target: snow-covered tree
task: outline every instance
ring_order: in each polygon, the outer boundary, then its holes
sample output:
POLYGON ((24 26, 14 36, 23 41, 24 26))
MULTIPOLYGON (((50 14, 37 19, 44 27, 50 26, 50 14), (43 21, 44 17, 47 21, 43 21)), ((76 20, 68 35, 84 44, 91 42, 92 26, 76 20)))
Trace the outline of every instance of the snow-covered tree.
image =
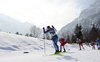
POLYGON ((30 29, 30 31, 32 35, 32 37, 39 38, 42 32, 42 30, 41 29, 36 27, 37 26, 32 26, 30 29))

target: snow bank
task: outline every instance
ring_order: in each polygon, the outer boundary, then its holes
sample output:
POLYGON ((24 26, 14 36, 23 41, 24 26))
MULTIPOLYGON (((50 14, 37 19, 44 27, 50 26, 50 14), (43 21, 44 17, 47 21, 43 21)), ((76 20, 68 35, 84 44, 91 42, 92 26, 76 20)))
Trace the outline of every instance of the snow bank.
MULTIPOLYGON (((44 40, 42 39, 40 39, 29 37, 19 35, 6 33, 2 32, 0 32, 0 51, 26 51, 29 50, 29 51, 33 50, 31 51, 36 50, 43 50, 44 46, 44 40)), ((50 44, 47 43, 49 47, 50 44)), ((47 41, 47 40, 46 39, 46 41, 47 41)))
POLYGON ((100 58, 100 50, 92 50, 92 48, 85 45, 84 44, 85 50, 82 49, 80 52, 79 48, 77 44, 66 44, 65 47, 68 52, 69 53, 65 53, 60 55, 48 56, 50 54, 54 53, 54 48, 52 44, 52 41, 48 40, 45 40, 46 42, 46 55, 44 55, 44 49, 43 51, 44 45, 44 41, 43 39, 40 39, 28 37, 18 35, 5 33, 4 32, 0 32, 0 62, 63 62, 61 61, 66 62, 100 62, 99 56, 100 58), (24 51, 28 51, 30 53, 24 54, 23 54, 24 51))

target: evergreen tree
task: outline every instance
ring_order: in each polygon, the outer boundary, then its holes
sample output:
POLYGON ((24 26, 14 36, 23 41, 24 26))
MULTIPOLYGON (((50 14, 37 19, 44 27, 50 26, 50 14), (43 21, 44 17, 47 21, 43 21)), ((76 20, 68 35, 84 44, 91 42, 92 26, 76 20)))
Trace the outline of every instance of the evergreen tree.
POLYGON ((83 38, 84 36, 83 40, 86 42, 89 42, 89 28, 87 28, 83 30, 83 38))
POLYGON ((76 40, 75 35, 72 34, 71 43, 76 43, 76 40))
POLYGON ((75 28, 74 35, 75 33, 75 40, 77 38, 81 38, 79 39, 83 40, 82 30, 81 32, 82 29, 82 26, 80 26, 82 25, 78 26, 78 23, 75 28))
POLYGON ((100 28, 98 28, 98 37, 100 37, 100 28))
POLYGON ((18 35, 19 35, 19 32, 14 33, 18 35))
POLYGON ((79 37, 82 41, 83 39, 82 28, 81 24, 79 27, 79 37))
POLYGON ((97 31, 99 35, 97 36, 100 37, 100 18, 97 23, 97 28, 98 26, 97 31))
POLYGON ((28 34, 27 32, 25 36, 29 37, 28 36, 28 34))
POLYGON ((74 33, 76 37, 80 37, 78 35, 79 32, 78 23, 75 28, 75 29, 74 33))
POLYGON ((93 26, 90 32, 89 33, 89 41, 94 40, 98 37, 98 34, 97 29, 93 23, 93 26))
POLYGON ((67 41, 70 41, 70 38, 68 34, 67 37, 67 41))
POLYGON ((32 37, 32 34, 28 35, 31 37, 32 37))

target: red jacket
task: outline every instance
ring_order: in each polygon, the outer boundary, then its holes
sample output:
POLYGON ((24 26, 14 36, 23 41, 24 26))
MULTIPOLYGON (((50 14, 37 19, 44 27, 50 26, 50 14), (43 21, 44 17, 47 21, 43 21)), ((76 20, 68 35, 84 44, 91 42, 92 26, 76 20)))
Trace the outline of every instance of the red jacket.
POLYGON ((58 40, 60 41, 59 42, 62 44, 59 46, 63 46, 68 42, 66 41, 62 38, 58 40))

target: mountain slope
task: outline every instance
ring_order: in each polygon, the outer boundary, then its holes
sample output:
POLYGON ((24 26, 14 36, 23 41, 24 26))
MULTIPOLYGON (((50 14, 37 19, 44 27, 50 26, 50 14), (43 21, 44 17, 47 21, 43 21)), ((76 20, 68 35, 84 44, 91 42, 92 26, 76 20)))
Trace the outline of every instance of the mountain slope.
POLYGON ((9 32, 14 33, 18 32, 25 35, 25 34, 30 32, 30 27, 34 25, 31 24, 26 22, 26 23, 19 22, 19 21, 15 19, 10 17, 3 14, 0 14, 0 30, 3 32, 9 32))
POLYGON ((70 37, 71 35, 74 31, 76 24, 81 24, 83 29, 83 30, 88 29, 90 30, 92 26, 92 24, 94 24, 98 26, 97 28, 100 28, 100 24, 98 23, 100 20, 100 0, 96 0, 93 4, 90 5, 87 9, 83 10, 78 18, 77 18, 72 22, 65 26, 59 31, 58 35, 61 36, 63 35, 61 34, 64 34, 69 33, 70 37))

